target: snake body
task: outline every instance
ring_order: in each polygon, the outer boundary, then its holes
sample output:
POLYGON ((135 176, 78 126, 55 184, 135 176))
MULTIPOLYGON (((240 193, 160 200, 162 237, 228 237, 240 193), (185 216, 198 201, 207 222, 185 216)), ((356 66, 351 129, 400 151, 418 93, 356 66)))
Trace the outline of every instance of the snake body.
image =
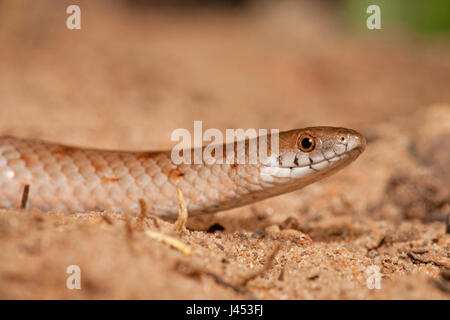
POLYGON ((276 154, 270 154, 263 164, 260 160, 255 164, 240 164, 236 162, 225 164, 173 164, 170 151, 131 152, 127 151, 111 151, 73 147, 32 139, 25 139, 8 136, 0 137, 0 208, 19 208, 25 184, 30 186, 27 208, 36 208, 44 211, 57 210, 68 212, 109 211, 136 214, 140 211, 139 199, 143 199, 146 203, 149 213, 169 217, 177 214, 177 187, 182 191, 190 215, 215 212, 241 206, 273 196, 301 188, 335 172, 356 159, 365 149, 365 140, 362 135, 351 129, 328 127, 312 127, 279 133, 279 148, 276 154), (300 144, 306 136, 315 146, 311 150, 307 150, 300 144))

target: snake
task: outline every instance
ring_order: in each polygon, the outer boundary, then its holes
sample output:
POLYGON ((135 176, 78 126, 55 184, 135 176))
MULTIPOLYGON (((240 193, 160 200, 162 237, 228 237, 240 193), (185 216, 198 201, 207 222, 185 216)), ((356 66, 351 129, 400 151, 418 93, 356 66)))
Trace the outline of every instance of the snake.
MULTIPOLYGON (((35 209, 43 211, 59 210, 69 213, 79 213, 103 211, 138 215, 142 207, 141 200, 145 201, 147 213, 163 217, 175 217, 178 213, 177 189, 181 190, 189 216, 228 210, 299 189, 335 173, 352 162, 364 151, 366 144, 364 136, 354 130, 340 127, 309 127, 279 132, 277 149, 272 144, 271 139, 266 139, 269 152, 265 159, 259 159, 254 163, 242 163, 238 161, 226 161, 174 164, 171 151, 119 151, 77 147, 36 139, 22 138, 11 136, 0 136, 0 209, 20 209, 25 187, 29 188, 25 209, 35 209)), ((224 159, 236 150, 237 142, 232 142, 231 153, 223 143, 223 149, 228 151, 221 154, 224 159)), ((244 139, 245 155, 249 153, 248 145, 256 138, 244 139)), ((194 147, 187 152, 195 152, 194 147)))

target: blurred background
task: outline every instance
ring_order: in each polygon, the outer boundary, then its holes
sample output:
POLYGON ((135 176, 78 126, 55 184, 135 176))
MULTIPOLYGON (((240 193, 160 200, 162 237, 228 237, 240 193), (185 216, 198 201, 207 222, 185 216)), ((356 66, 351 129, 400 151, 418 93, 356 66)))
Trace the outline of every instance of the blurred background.
POLYGON ((0 134, 31 136, 75 144, 116 148, 167 148, 173 145, 169 138, 173 129, 182 127, 192 129, 193 120, 204 120, 204 127, 227 128, 278 128, 282 130, 313 125, 336 125, 363 129, 373 123, 435 104, 450 102, 450 6, 447 0, 417 1, 406 0, 384 1, 341 0, 303 1, 212 1, 200 0, 192 1, 98 0, 94 1, 28 0, 0 0, 0 134), (81 7, 81 30, 67 30, 66 25, 66 7, 75 3, 81 7), (378 4, 381 10, 381 30, 368 30, 366 26, 368 4, 378 4))

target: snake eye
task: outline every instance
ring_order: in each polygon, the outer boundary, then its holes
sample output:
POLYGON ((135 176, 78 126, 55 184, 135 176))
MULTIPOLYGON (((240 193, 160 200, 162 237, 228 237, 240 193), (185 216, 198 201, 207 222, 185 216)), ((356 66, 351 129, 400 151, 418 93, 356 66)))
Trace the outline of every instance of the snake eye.
POLYGON ((298 139, 298 143, 297 141, 298 147, 299 149, 304 152, 311 152, 315 147, 315 143, 314 138, 309 135, 305 135, 301 135, 298 139))

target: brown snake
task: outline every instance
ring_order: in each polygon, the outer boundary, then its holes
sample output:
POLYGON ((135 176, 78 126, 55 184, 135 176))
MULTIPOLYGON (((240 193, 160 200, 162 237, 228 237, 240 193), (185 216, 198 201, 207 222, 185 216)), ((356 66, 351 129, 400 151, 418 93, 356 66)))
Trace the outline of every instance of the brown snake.
POLYGON ((22 194, 25 184, 30 186, 27 208, 37 208, 44 211, 56 209, 68 212, 108 211, 137 214, 139 210, 139 199, 143 199, 147 204, 148 212, 162 216, 172 216, 177 214, 177 187, 183 192, 189 215, 215 212, 241 206, 301 188, 333 173, 355 160, 365 149, 365 140, 362 135, 351 129, 328 127, 312 127, 279 133, 279 152, 268 159, 270 163, 240 164, 236 162, 229 164, 184 164, 176 165, 171 161, 171 151, 132 152, 120 151, 110 151, 70 147, 38 140, 24 139, 6 136, 0 138, 0 208, 19 208, 22 194))

